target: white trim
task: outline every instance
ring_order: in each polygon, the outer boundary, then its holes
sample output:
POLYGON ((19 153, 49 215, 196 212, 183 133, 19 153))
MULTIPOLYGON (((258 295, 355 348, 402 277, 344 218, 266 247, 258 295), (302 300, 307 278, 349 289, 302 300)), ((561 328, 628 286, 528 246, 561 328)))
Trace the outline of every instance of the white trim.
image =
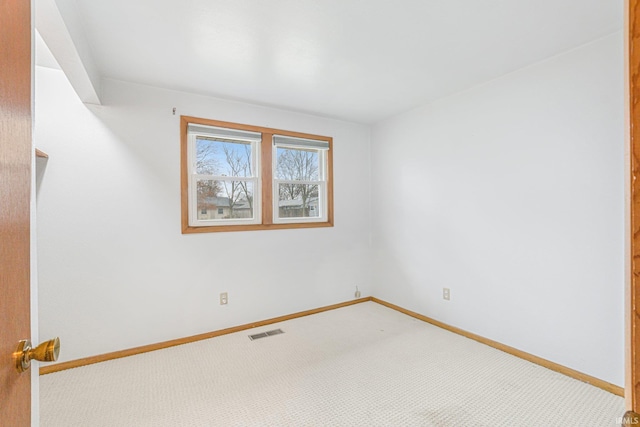
POLYGON ((300 149, 301 148, 306 151, 316 151, 318 154, 318 175, 320 179, 315 181, 297 180, 286 180, 275 178, 277 175, 277 150, 273 150, 272 157, 272 177, 273 224, 302 223, 315 223, 328 221, 328 191, 327 189, 328 185, 326 177, 328 173, 327 166, 327 150, 319 149, 309 149, 305 147, 291 147, 300 149), (279 184, 287 184, 318 185, 318 210, 319 216, 313 217, 295 217, 281 218, 279 215, 279 184))
POLYGON ((277 135, 273 135, 273 142, 274 146, 282 147, 280 146, 305 149, 322 150, 329 150, 330 145, 328 140, 317 140, 311 139, 277 135))
POLYGON ((290 180, 274 179, 274 182, 280 184, 291 184, 312 185, 317 185, 321 184, 325 182, 324 180, 306 181, 300 180, 290 180))
POLYGON ((200 180, 204 180, 227 181, 249 181, 254 180, 258 178, 257 176, 246 177, 240 176, 222 176, 203 174, 199 174, 195 173, 192 175, 196 177, 200 180))
MULTIPOLYGON (((208 126, 188 124, 187 136, 188 186, 188 216, 189 226, 194 227, 261 224, 262 220, 261 204, 262 206, 261 189, 262 185, 259 150, 261 139, 261 133, 237 131, 238 138, 229 132, 222 138, 231 142, 246 143, 251 145, 252 177, 222 176, 203 174, 198 174, 196 170, 196 142, 198 137, 207 138, 216 137, 216 135, 204 132, 205 128, 210 128, 214 131, 219 130, 226 130, 226 128, 217 128, 208 126), (197 181, 253 182, 253 199, 252 204, 253 218, 208 219, 206 220, 198 219, 197 181), (257 139, 250 136, 259 135, 257 139)), ((234 129, 227 129, 233 132, 234 129)))
POLYGON ((247 131, 228 128, 217 127, 205 125, 188 123, 188 133, 193 134, 200 135, 206 138, 207 137, 219 138, 232 141, 257 142, 261 142, 261 133, 257 132, 247 131))

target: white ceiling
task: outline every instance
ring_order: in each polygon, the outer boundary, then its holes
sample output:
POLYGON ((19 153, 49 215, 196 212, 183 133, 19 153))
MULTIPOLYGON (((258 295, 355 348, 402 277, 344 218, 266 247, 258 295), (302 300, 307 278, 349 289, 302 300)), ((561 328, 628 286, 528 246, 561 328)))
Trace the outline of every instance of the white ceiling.
POLYGON ((82 30, 71 35, 85 38, 100 76, 261 104, 364 123, 372 123, 419 105, 465 89, 619 30, 623 24, 623 0, 181 0, 57 0, 63 17, 70 10, 80 18, 82 30))

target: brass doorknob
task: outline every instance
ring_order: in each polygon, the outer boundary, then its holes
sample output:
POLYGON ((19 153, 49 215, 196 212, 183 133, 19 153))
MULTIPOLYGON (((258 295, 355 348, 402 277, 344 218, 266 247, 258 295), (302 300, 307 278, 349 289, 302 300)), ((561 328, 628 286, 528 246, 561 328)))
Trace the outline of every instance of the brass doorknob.
POLYGON ((13 355, 15 362, 16 370, 20 373, 24 372, 30 368, 31 360, 36 360, 46 362, 55 361, 58 359, 60 348, 60 341, 58 337, 51 340, 43 342, 34 349, 30 341, 28 340, 22 340, 20 341, 16 350, 13 355))

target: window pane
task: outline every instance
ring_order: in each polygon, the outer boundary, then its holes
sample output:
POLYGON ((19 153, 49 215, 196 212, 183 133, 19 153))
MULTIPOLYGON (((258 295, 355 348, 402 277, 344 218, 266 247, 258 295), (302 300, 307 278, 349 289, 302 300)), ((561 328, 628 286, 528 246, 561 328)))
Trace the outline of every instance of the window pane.
POLYGON ((254 214, 254 182, 223 180, 198 180, 197 185, 197 202, 198 220, 232 219, 253 218, 254 214))
POLYGON ((293 180, 317 181, 319 176, 319 165, 318 158, 319 152, 316 150, 308 150, 287 148, 277 147, 276 179, 293 180))
POLYGON ((278 205, 279 211, 278 218, 296 218, 319 217, 319 198, 318 185, 298 184, 288 184, 280 183, 278 188, 279 196, 278 205))
POLYGON ((196 174, 202 174, 224 176, 235 176, 248 177, 253 176, 252 147, 250 143, 234 142, 221 141, 202 137, 196 137, 196 174))

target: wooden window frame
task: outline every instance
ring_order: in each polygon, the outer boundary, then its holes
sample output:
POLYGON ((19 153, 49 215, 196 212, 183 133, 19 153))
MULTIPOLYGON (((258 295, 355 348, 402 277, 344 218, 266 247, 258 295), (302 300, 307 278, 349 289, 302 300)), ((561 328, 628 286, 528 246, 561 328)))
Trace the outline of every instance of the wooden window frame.
MULTIPOLYGON (((282 177, 274 176, 272 180, 273 190, 273 197, 278 199, 278 184, 292 184, 297 183, 305 185, 315 185, 318 189, 318 201, 322 203, 321 206, 326 202, 327 186, 327 181, 325 176, 328 153, 329 150, 312 147, 310 148, 303 145, 297 145, 296 140, 292 140, 290 146, 288 143, 279 145, 274 142, 273 147, 276 151, 272 153, 273 168, 278 169, 278 161, 277 148, 283 148, 289 150, 307 152, 313 152, 317 155, 319 171, 317 179, 313 180, 293 179, 285 179, 282 177)), ((317 212, 320 217, 294 217, 280 216, 279 207, 274 204, 272 208, 273 212, 273 224, 306 223, 321 222, 325 220, 326 213, 324 207, 317 212)))
POLYGON ((181 116, 180 121, 181 151, 180 156, 181 172, 181 222, 183 234, 219 232, 305 228, 333 227, 334 223, 333 214, 333 141, 332 137, 323 136, 278 129, 200 118, 188 116, 181 116), (189 224, 189 207, 188 128, 188 124, 195 124, 225 128, 261 133, 260 154, 261 163, 260 178, 261 186, 259 190, 261 195, 261 223, 257 224, 204 226, 193 226, 189 224), (273 138, 273 134, 298 138, 325 141, 330 145, 327 153, 326 178, 327 189, 326 193, 327 215, 325 221, 311 222, 273 223, 273 138))

